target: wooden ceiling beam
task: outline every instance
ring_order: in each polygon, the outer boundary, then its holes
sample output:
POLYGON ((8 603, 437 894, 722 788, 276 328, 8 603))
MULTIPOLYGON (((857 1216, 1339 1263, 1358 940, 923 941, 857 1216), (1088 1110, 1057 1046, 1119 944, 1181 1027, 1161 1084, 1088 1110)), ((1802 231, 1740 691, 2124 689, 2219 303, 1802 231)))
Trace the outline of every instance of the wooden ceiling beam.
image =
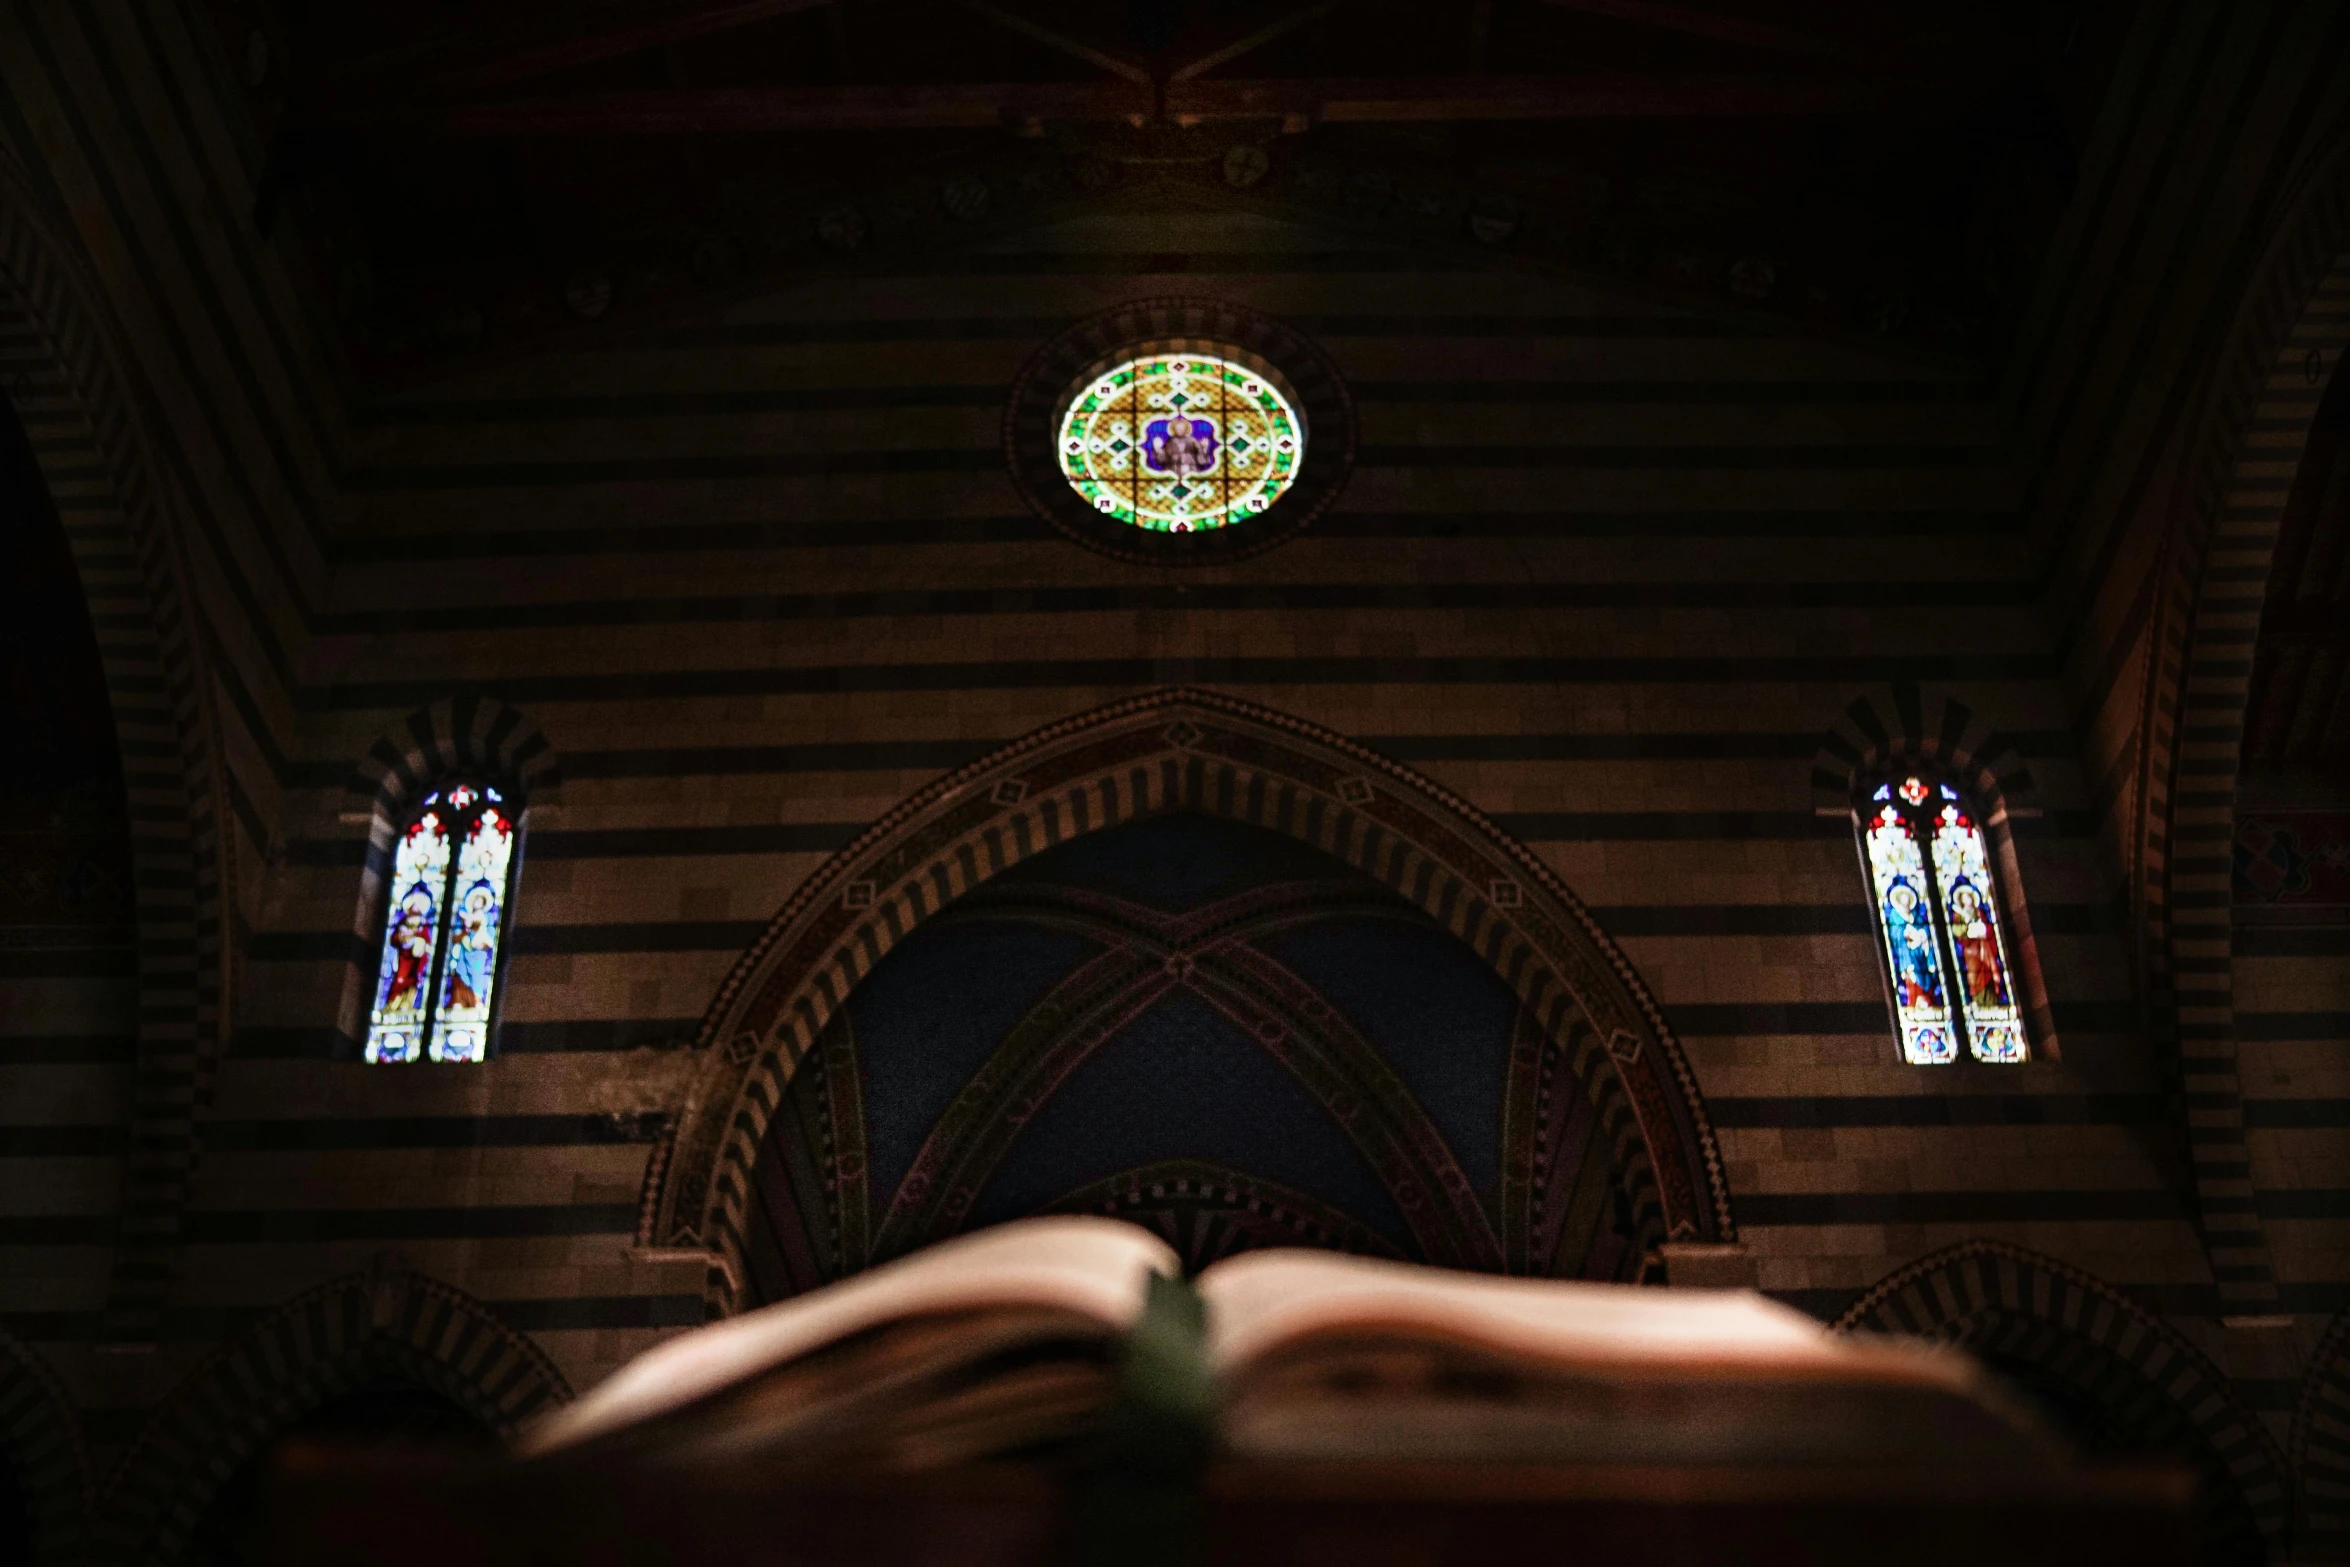
POLYGON ((389 109, 328 110, 318 123, 402 128, 454 136, 644 135, 969 127, 1088 121, 1189 124, 1218 120, 1274 118, 1300 128, 1312 122, 1371 123, 1645 118, 1809 116, 1904 108, 1947 96, 1948 84, 1927 80, 1629 76, 1492 76, 1381 79, 1257 79, 1170 83, 1160 109, 1148 89, 1122 83, 720 88, 627 92, 478 104, 429 104, 389 109))

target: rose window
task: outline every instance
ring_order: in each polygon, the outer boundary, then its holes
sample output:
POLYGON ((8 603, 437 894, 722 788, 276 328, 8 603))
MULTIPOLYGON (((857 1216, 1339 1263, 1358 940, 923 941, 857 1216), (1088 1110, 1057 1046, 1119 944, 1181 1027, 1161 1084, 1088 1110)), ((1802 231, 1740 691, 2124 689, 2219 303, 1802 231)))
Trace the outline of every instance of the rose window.
POLYGON ((1306 425, 1287 394, 1265 374, 1223 358, 1194 352, 1168 352, 1125 360, 1096 375, 1072 394, 1059 422, 1058 451, 1063 475, 1083 500, 1105 519, 1152 531, 1186 533, 1218 529, 1260 515, 1293 483, 1303 462, 1306 425))

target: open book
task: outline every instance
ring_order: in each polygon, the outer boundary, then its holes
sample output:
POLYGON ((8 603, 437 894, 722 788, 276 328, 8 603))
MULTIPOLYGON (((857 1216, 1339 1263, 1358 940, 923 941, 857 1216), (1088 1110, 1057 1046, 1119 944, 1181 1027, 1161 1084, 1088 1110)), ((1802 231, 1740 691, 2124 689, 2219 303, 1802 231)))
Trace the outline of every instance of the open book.
POLYGON ((731 1457, 908 1470, 1051 1450, 1080 1440, 1133 1392, 1137 1345, 1181 1406, 1186 1384, 1222 1449, 1248 1457, 1673 1465, 2045 1465, 2063 1455, 1964 1358, 1889 1341, 1847 1340, 1756 1294, 1497 1278, 1292 1249, 1250 1253, 1210 1266, 1185 1293, 1176 1255, 1152 1233, 1116 1220, 1077 1217, 1025 1220, 952 1241, 808 1295, 693 1331, 651 1350, 527 1434, 530 1457, 624 1453, 689 1462, 731 1457))

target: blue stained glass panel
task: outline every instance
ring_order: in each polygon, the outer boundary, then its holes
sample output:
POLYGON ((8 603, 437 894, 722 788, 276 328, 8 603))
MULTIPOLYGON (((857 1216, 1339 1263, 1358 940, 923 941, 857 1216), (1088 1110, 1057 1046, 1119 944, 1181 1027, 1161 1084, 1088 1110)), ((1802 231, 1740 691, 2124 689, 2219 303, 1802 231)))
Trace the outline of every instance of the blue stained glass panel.
POLYGON ((364 1055, 369 1062, 390 1063, 416 1061, 421 1055, 434 953, 443 931, 442 904, 450 851, 448 835, 438 809, 424 811, 402 836, 396 851, 379 970, 364 1055))
POLYGON ((1955 1037, 1931 908, 1928 877, 1920 844, 1896 808, 1887 802, 1866 821, 1863 836, 1892 982, 1895 1009, 1904 1059, 1914 1064, 1940 1064, 1955 1058, 1955 1037))
POLYGON ((462 842, 452 893, 453 908, 439 1004, 429 1045, 431 1060, 475 1063, 485 1058, 509 870, 514 841, 513 824, 494 806, 483 810, 462 842))
POLYGON ((1982 1061, 2009 1063, 2026 1060, 2026 1037, 2010 971, 1983 831, 1948 788, 1933 826, 1934 868, 1957 970, 1957 989, 1971 1052, 1982 1061))

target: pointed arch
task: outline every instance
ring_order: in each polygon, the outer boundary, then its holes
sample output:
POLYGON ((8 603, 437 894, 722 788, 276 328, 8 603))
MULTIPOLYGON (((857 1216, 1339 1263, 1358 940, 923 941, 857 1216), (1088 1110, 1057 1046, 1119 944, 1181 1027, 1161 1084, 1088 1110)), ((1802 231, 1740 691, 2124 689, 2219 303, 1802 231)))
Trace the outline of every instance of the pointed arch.
POLYGON ((572 1389, 548 1357, 473 1296, 386 1257, 367 1270, 322 1284, 287 1301, 191 1372, 164 1401, 118 1464, 102 1502, 96 1532, 100 1553, 113 1560, 152 1562, 172 1561, 220 1488, 279 1432, 316 1409, 374 1378, 391 1375, 446 1397, 504 1440, 537 1415, 569 1401, 572 1389))
POLYGON ((205 625, 184 554, 186 499, 154 458, 152 423, 104 296, 66 225, 52 218, 20 163, 0 151, 0 383, 24 420, 101 634, 101 654, 133 816, 140 998, 126 1214, 109 1288, 105 1335, 115 1341, 151 1341, 197 1147, 197 1126, 209 1096, 235 964, 224 936, 233 865, 220 824, 220 762, 205 625))
POLYGON ((704 1059, 670 1141, 652 1160, 644 1206, 647 1243, 709 1249, 717 1262, 711 1290, 722 1309, 735 1305, 750 1174, 784 1086, 856 983, 910 930, 980 883, 1055 844, 1142 816, 1185 809, 1247 822, 1295 837, 1382 882, 1472 947, 1551 1030, 1586 1029, 1605 1059, 1598 1091, 1619 1164, 1672 1240, 1729 1241, 1735 1234, 1722 1167, 1692 1072, 1663 1016, 1629 964, 1570 891, 1534 855, 1445 789, 1339 736, 1278 712, 1208 691, 1170 688, 1046 726, 909 797, 806 880, 721 985, 695 1041, 704 1059))
POLYGON ((1883 1279, 1833 1324, 1839 1332, 1866 1331, 1927 1337, 2052 1378, 2132 1430, 2175 1443, 2202 1466, 2222 1528, 2233 1514, 2241 1559, 2253 1563, 2282 1548, 2290 1527, 2290 1493, 2286 1458, 2258 1417, 2242 1403, 2225 1374, 2185 1338, 2092 1274, 2027 1249, 1989 1240, 1971 1240, 1921 1258, 1883 1279))
POLYGON ((0 1329, 0 1456, 12 1469, 31 1514, 33 1561, 58 1564, 77 1559, 85 1534, 93 1490, 90 1458, 74 1407, 49 1365, 32 1349, 0 1329))
POLYGON ((2274 1310, 2279 1298, 2272 1254, 2250 1184, 2234 1023, 2232 855, 2234 804, 2256 643, 2284 510, 2323 393, 2350 347, 2350 135, 2338 131, 2304 162, 2275 208, 2266 248, 2250 268, 2239 306, 2196 394, 2201 414, 2177 442, 2172 503, 2155 518, 2161 535, 2143 594, 2145 674, 2130 750, 2127 795, 2113 810, 2157 1043, 2176 1065, 2184 1093, 2202 1109, 2192 1141, 2198 1213, 2212 1271, 2229 1310, 2252 1315, 2274 1310))
MULTIPOLYGON (((2185 1091, 2202 1109, 2192 1147, 2203 1232, 2223 1298, 2239 1312, 2272 1309, 2278 1297, 2271 1248, 2252 1193, 2236 1042, 2234 960, 2236 798, 2257 643, 2282 523, 2316 415, 2350 345, 2350 254, 2344 254, 2306 288, 2299 312, 2267 366, 2269 384, 2303 383, 2257 440, 2241 436, 2206 533, 2182 528, 2172 624, 2184 656, 2159 659, 2161 674, 2149 696, 2147 784, 2141 840, 2147 865, 2142 901, 2156 1015, 2175 1049, 2185 1091)), ((2350 207, 2350 169, 2346 169, 2342 201, 2350 207)))
POLYGON ((562 788, 561 758, 541 730, 524 713, 487 694, 462 694, 412 712, 370 746, 344 787, 343 822, 368 826, 368 841, 358 888, 351 944, 337 1015, 335 1052, 356 1060, 367 1033, 368 1002, 376 980, 385 895, 400 835, 428 793, 446 781, 465 777, 503 790, 521 803, 523 829, 559 806, 562 788))

